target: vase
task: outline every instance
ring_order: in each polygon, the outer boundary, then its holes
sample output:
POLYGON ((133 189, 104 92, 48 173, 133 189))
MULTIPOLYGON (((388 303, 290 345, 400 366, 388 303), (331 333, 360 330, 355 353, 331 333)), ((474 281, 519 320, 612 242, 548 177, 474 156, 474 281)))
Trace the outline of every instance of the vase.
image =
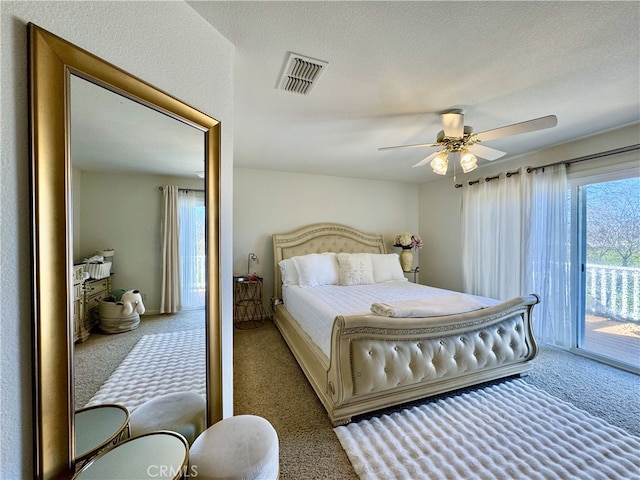
POLYGON ((404 248, 400 253, 400 262, 403 272, 410 272, 412 268, 413 264, 413 256, 411 248, 404 248))

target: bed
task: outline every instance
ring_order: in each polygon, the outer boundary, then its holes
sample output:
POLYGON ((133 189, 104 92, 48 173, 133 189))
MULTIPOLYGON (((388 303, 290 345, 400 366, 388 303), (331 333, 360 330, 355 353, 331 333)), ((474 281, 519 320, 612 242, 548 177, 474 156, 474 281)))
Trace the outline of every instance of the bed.
POLYGON ((531 327, 531 311, 540 300, 535 294, 504 301, 467 296, 469 304, 462 303, 463 314, 446 310, 446 304, 464 294, 417 285, 399 277, 393 261, 399 264, 396 254, 387 254, 383 235, 364 233, 344 225, 329 223, 308 225, 292 232, 273 235, 274 261, 274 321, 335 426, 347 423, 355 416, 426 397, 501 378, 526 373, 538 351, 531 327), (329 274, 321 268, 333 257, 339 259, 339 280, 326 279, 329 274), (424 298, 433 298, 434 310, 423 311, 424 298), (363 274, 364 262, 374 262, 371 273, 367 263, 363 274), (375 276, 373 284, 362 279, 371 277, 375 276))

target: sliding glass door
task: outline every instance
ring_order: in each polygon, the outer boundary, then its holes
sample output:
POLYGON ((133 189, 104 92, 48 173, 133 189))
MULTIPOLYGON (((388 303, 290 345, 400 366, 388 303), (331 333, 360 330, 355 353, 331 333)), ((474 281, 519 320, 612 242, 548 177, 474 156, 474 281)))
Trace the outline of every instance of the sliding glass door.
POLYGON ((593 177, 582 179, 576 189, 577 199, 577 237, 578 257, 579 299, 577 313, 577 348, 584 353, 635 371, 640 370, 640 176, 609 180, 603 177, 593 177))

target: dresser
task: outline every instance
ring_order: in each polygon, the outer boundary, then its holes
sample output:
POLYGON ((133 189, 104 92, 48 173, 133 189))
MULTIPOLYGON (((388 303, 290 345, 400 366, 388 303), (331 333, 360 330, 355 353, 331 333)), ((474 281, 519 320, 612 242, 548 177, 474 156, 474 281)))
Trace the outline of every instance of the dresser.
MULTIPOLYGON (((98 309, 100 300, 104 299, 110 295, 111 291, 111 276, 100 279, 93 279, 85 280, 82 284, 82 299, 81 304, 76 308, 76 304, 81 302, 74 299, 74 341, 85 341, 88 337, 92 329, 98 324, 99 318, 99 313, 98 309)), ((74 282, 74 297, 76 293, 76 287, 74 282)))
POLYGON ((84 337, 81 330, 85 313, 84 302, 84 264, 74 265, 73 272, 73 315, 74 337, 74 341, 84 341, 88 335, 88 331, 84 337))

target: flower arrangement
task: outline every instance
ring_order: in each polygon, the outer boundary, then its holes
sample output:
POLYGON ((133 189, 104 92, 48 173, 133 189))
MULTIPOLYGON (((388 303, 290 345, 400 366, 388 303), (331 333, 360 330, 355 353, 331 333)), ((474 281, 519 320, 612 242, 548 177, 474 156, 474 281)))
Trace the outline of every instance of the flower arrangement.
POLYGON ((398 235, 395 238, 393 246, 396 247, 400 247, 404 249, 420 248, 423 246, 423 242, 419 236, 406 232, 398 235))

